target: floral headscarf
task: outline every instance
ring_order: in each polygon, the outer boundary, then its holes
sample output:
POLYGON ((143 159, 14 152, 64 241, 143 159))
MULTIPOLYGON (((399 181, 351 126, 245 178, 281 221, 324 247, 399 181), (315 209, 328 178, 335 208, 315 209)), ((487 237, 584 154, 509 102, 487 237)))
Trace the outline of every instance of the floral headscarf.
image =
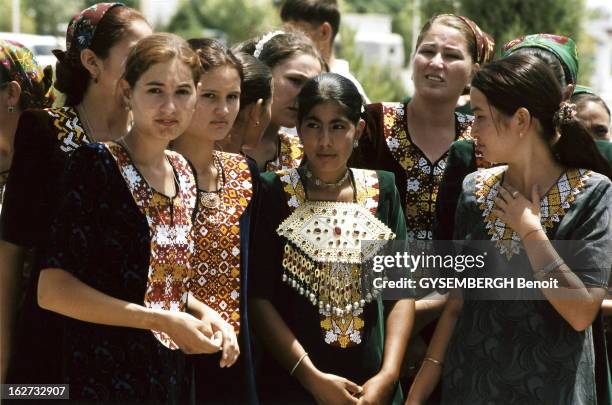
POLYGON ((50 67, 44 70, 39 66, 30 50, 21 44, 13 41, 0 39, 0 86, 12 81, 18 82, 21 88, 22 93, 20 103, 23 108, 44 108, 50 106, 52 101, 48 94, 52 79, 52 75, 50 67))
POLYGON ((98 3, 82 11, 72 18, 68 26, 66 37, 66 52, 55 50, 53 51, 57 58, 61 61, 66 57, 74 61, 79 60, 81 51, 90 47, 98 24, 107 12, 113 8, 119 6, 126 6, 122 3, 98 3))
POLYGON ((503 46, 502 51, 503 58, 517 50, 523 48, 540 48, 548 51, 557 57, 564 67, 564 71, 570 75, 571 83, 576 83, 579 67, 577 49, 575 43, 571 38, 559 35, 541 33, 519 37, 510 41, 503 46))

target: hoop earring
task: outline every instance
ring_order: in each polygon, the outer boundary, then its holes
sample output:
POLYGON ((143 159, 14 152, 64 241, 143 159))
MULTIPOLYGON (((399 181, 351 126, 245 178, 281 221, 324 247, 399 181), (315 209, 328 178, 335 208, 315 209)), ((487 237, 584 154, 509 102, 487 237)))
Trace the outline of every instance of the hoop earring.
POLYGON ((9 113, 14 113, 16 110, 14 106, 9 106, 8 105, 7 110, 9 113))

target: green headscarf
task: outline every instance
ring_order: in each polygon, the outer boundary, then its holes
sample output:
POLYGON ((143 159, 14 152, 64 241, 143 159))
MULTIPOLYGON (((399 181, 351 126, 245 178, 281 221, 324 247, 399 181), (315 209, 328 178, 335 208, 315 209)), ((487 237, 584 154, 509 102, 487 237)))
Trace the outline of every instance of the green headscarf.
POLYGON ((502 51, 502 56, 505 57, 511 54, 515 51, 522 48, 540 48, 549 51, 555 55, 566 69, 563 69, 571 75, 571 83, 576 84, 579 66, 577 51, 575 43, 571 38, 559 35, 539 33, 531 35, 523 36, 510 41, 503 46, 502 51))

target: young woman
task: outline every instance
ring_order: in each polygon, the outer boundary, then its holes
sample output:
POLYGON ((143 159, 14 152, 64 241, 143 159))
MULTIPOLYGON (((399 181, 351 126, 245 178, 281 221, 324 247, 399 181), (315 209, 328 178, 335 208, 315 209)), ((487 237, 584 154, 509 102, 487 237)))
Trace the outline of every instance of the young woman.
POLYGON ((258 146, 249 150, 249 156, 256 161, 260 170, 271 171, 299 167, 303 157, 303 151, 298 137, 288 133, 280 127, 291 128, 296 126, 297 110, 295 104, 296 98, 306 80, 328 69, 311 41, 302 33, 298 31, 273 31, 237 46, 238 50, 252 55, 267 65, 272 70, 274 91, 271 114, 271 120, 258 146))
MULTIPOLYGON (((195 250, 192 258, 193 278, 190 288, 192 295, 217 312, 224 323, 238 335, 239 350, 225 350, 218 356, 199 356, 195 358, 196 396, 197 403, 257 403, 257 398, 253 376, 247 300, 247 254, 249 246, 248 230, 251 221, 250 208, 257 192, 257 167, 249 163, 243 155, 214 150, 215 143, 225 139, 232 128, 240 110, 242 66, 233 53, 217 41, 205 39, 193 39, 188 42, 198 54, 204 70, 200 84, 196 112, 190 126, 173 144, 174 149, 185 156, 192 164, 197 177, 198 207, 194 222, 195 250)), ((255 101, 254 110, 264 105, 260 99, 255 101)))
POLYGON ((320 403, 357 403, 359 398, 368 403, 386 403, 400 400, 401 394, 397 387, 399 372, 413 318, 414 305, 413 300, 383 301, 368 286, 361 283, 360 241, 368 238, 364 233, 379 233, 386 239, 404 239, 405 229, 401 205, 392 173, 347 168, 347 162, 365 126, 362 116, 363 106, 361 95, 351 81, 337 74, 321 74, 306 82, 298 98, 298 129, 308 163, 302 167, 264 174, 259 219, 252 238, 250 265, 253 270, 251 296, 255 330, 268 351, 258 381, 262 401, 277 403, 299 403, 316 401, 320 403), (318 221, 334 224, 321 227, 318 221))
POLYGON ((45 250, 38 288, 38 301, 41 307, 65 315, 63 352, 64 382, 70 384, 70 398, 79 400, 184 402, 188 397, 190 374, 185 369, 185 353, 214 353, 234 338, 232 332, 210 315, 210 309, 189 295, 188 286, 191 273, 190 259, 193 251, 192 218, 196 203, 196 182, 188 163, 181 155, 165 150, 169 142, 179 136, 190 123, 196 103, 196 88, 201 68, 198 58, 185 41, 171 34, 155 34, 140 41, 128 57, 124 78, 120 84, 128 106, 133 113, 134 123, 130 131, 116 142, 98 143, 83 146, 73 153, 66 168, 64 195, 45 250))
MULTIPOLYGON (((473 139, 456 141, 450 148, 444 175, 440 185, 433 232, 435 239, 448 240, 452 239, 457 203, 465 176, 481 167, 488 167, 489 163, 477 157, 473 139)), ((540 58, 550 66, 563 89, 564 98, 568 98, 572 93, 575 87, 578 73, 578 57, 575 43, 571 38, 557 35, 541 33, 517 38, 506 43, 502 48, 504 57, 514 53, 531 55, 540 58)))
POLYGON ((410 392, 409 403, 421 403, 442 376, 442 403, 487 403, 508 402, 571 404, 596 402, 593 347, 591 326, 603 299, 612 264, 609 242, 612 235, 611 212, 612 188, 610 167, 599 153, 591 137, 576 118, 573 106, 563 102, 562 87, 546 63, 534 56, 517 54, 486 65, 477 72, 472 82, 471 101, 476 117, 472 132, 488 161, 508 164, 472 173, 466 177, 458 207, 454 238, 460 240, 487 240, 498 241, 490 251, 504 264, 499 270, 514 274, 523 270, 533 280, 557 280, 561 287, 536 290, 539 300, 493 301, 476 300, 479 291, 464 289, 446 305, 424 362, 410 392), (574 252, 556 251, 550 240, 590 241, 574 252), (567 260, 582 262, 580 268, 593 268, 600 271, 585 272, 566 264, 567 260))
MULTIPOLYGON (((23 256, 27 249, 39 247, 44 242, 60 197, 60 176, 70 153, 82 144, 115 139, 128 133, 128 113, 117 91, 117 84, 122 74, 128 52, 139 39, 151 34, 151 28, 140 13, 119 3, 99 3, 82 11, 71 20, 66 37, 66 52, 57 51, 56 88, 66 95, 66 107, 27 111, 21 116, 15 137, 15 147, 12 166, 5 192, 2 216, 0 222, 0 250, 12 267, 6 270, 12 275, 12 283, 2 283, 2 296, 19 292, 23 269, 23 256)), ((7 383, 56 383, 59 377, 60 351, 54 349, 61 340, 58 317, 40 309, 36 303, 36 287, 39 267, 35 265, 27 283, 25 303, 19 318, 7 383), (48 338, 43 342, 38 339, 43 334, 48 338)), ((14 302, 5 309, 14 315, 18 307, 14 302)))
POLYGON ((217 142, 218 149, 227 152, 248 155, 252 149, 257 147, 265 130, 270 123, 273 88, 271 72, 267 65, 251 55, 239 52, 236 56, 242 66, 243 76, 240 98, 240 110, 234 124, 227 137, 217 142))
MULTIPOLYGON (((30 50, 17 43, 0 39, 0 211, 2 206, 3 193, 13 156, 15 134, 19 118, 25 109, 36 108, 46 108, 51 106, 52 100, 47 96, 52 80, 51 68, 43 70, 36 62, 30 50)), ((13 322, 16 302, 20 299, 20 288, 10 288, 15 286, 18 274, 14 270, 16 263, 6 262, 17 260, 15 252, 8 251, 4 248, 16 249, 3 243, 3 257, 0 272, 2 277, 0 284, 8 288, 3 290, 1 295, 3 300, 0 306, 3 311, 1 318, 2 341, 2 361, 0 373, 2 383, 6 375, 10 350, 10 343, 14 326, 13 322)))

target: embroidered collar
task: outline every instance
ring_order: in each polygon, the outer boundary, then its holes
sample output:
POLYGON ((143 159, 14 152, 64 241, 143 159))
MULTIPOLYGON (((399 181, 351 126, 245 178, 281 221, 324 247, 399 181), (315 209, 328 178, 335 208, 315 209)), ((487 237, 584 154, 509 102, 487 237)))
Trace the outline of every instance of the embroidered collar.
MULTIPOLYGON (((480 171, 476 179, 475 192, 484 221, 487 232, 500 251, 508 260, 520 251, 521 241, 517 233, 492 213, 495 199, 499 191, 507 165, 480 171)), ((593 172, 583 169, 569 169, 564 172, 541 200, 540 207, 541 223, 545 230, 550 229, 563 218, 578 194, 582 191, 586 180, 593 172)))
POLYGON ((279 138, 277 157, 273 160, 267 162, 265 167, 266 171, 274 171, 285 170, 299 167, 304 156, 303 147, 298 136, 286 133, 281 131, 278 135, 278 140, 279 138))

